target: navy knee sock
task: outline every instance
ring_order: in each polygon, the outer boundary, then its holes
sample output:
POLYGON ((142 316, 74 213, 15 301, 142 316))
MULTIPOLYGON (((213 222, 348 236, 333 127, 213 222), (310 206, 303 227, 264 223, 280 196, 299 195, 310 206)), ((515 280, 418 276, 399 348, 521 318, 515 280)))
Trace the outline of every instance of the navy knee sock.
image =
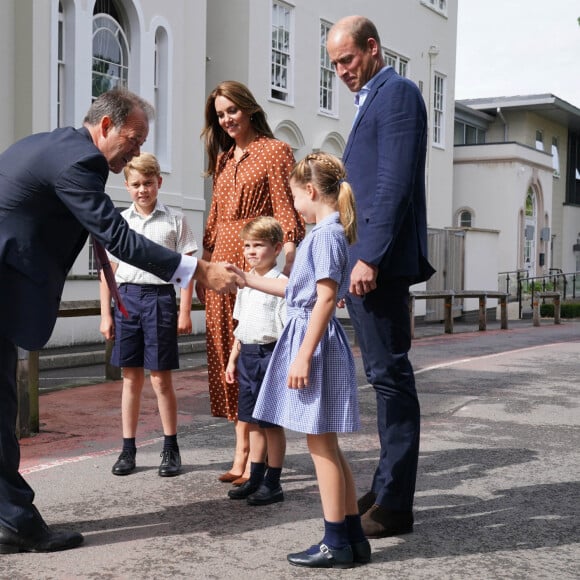
POLYGON ((250 482, 253 484, 260 484, 264 480, 264 476, 266 469, 265 463, 257 462, 259 463, 251 462, 250 471, 250 482))
POLYGON ((361 517, 358 513, 354 515, 346 515, 345 519, 346 523, 348 538, 350 544, 362 542, 366 540, 366 537, 363 530, 361 522, 361 517))
MULTIPOLYGON (((325 533, 321 543, 323 543, 333 549, 341 549, 350 545, 348 537, 346 521, 344 520, 340 522, 331 522, 324 520, 325 533)), ((316 553, 319 549, 319 545, 314 545, 306 552, 311 553, 316 553)))
POLYGON ((264 483, 269 489, 273 490, 279 487, 282 468, 278 468, 268 467, 264 479, 264 483))
POLYGON ((177 434, 173 435, 164 435, 164 441, 163 450, 168 450, 179 451, 179 449, 177 441, 177 434))
POLYGON ((136 445, 135 441, 136 441, 135 437, 131 438, 123 438, 123 445, 122 449, 123 451, 127 451, 133 454, 136 454, 136 445))

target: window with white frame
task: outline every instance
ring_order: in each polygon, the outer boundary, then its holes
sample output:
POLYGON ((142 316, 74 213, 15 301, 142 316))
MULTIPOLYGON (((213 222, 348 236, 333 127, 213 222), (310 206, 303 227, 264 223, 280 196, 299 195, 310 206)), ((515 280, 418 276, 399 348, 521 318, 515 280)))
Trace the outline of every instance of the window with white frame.
POLYGON ((458 214, 458 227, 472 227, 473 223, 473 215, 471 211, 466 209, 462 209, 458 214))
POLYGON ((171 85, 169 75, 170 69, 169 46, 169 41, 167 32, 164 27, 160 27, 156 30, 155 37, 154 70, 154 104, 156 113, 155 117, 154 134, 155 153, 162 168, 168 170, 170 163, 170 141, 169 137, 170 115, 170 101, 168 92, 171 85))
POLYGON ((535 145, 536 150, 544 151, 544 142, 543 131, 541 130, 536 130, 535 145))
POLYGON ((558 145, 558 137, 553 135, 552 140, 552 145, 551 149, 552 157, 552 162, 554 173, 552 174, 556 177, 560 177, 559 149, 558 145))
POLYGON ((409 60, 403 57, 392 51, 383 48, 383 57, 386 65, 393 67, 395 71, 402 76, 406 78, 407 74, 408 64, 409 60))
POLYGON ((108 0, 97 0, 94 7, 93 28, 92 75, 92 96, 93 100, 104 92, 118 86, 127 86, 129 66, 129 46, 127 37, 121 25, 119 15, 114 3, 108 0))
POLYGON ((292 40, 291 36, 292 20, 293 12, 291 7, 285 3, 274 0, 272 4, 272 30, 271 63, 271 98, 289 103, 291 100, 291 86, 292 80, 291 57, 292 40))
POLYGON ((62 2, 59 2, 58 9, 57 51, 57 108, 56 119, 57 127, 61 127, 65 125, 64 116, 65 78, 65 38, 64 11, 62 2))
POLYGON ((444 123, 445 119, 444 115, 445 111, 445 77, 437 73, 434 74, 433 95, 433 102, 432 143, 440 146, 444 146, 444 123))
POLYGON ((319 107, 322 112, 334 115, 337 115, 337 78, 335 70, 331 63, 326 48, 326 44, 328 33, 332 25, 326 21, 321 21, 320 26, 320 86, 319 107))
POLYGON ((465 122, 456 120, 454 124, 454 145, 464 145, 481 144, 485 143, 486 133, 485 129, 475 126, 465 122))
POLYGON ((447 0, 421 0, 421 3, 426 6, 439 13, 445 16, 447 15, 447 0))

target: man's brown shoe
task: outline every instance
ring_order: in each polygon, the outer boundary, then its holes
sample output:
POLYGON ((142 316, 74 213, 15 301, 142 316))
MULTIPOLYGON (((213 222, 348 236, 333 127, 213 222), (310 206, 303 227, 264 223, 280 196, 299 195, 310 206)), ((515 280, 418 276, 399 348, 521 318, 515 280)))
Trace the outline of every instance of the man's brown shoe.
POLYGON ((371 491, 369 491, 358 499, 358 509, 361 516, 371 508, 375 503, 377 496, 377 494, 371 491))
POLYGON ((379 505, 375 504, 361 517, 361 522, 363 530, 367 538, 380 538, 401 535, 413 532, 413 526, 414 520, 412 511, 395 511, 387 509, 379 505))

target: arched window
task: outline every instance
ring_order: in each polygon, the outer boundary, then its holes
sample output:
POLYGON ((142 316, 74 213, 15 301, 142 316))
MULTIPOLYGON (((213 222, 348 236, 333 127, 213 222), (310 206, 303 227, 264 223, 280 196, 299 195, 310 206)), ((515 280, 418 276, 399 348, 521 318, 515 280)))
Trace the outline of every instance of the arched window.
POLYGON ((533 189, 529 187, 526 195, 524 211, 524 238, 523 242, 524 254, 524 268, 527 269, 530 275, 534 277, 536 270, 536 241, 537 219, 537 205, 536 194, 533 189))
POLYGON ((114 3, 109 0, 96 0, 93 15, 92 88, 92 100, 104 92, 118 86, 127 86, 129 67, 129 53, 127 37, 120 23, 120 17, 114 3))
POLYGON ((169 41, 167 31, 162 26, 156 29, 155 38, 154 83, 154 104, 156 112, 156 118, 154 128, 155 152, 163 169, 168 169, 170 161, 170 157, 169 144, 170 142, 168 133, 170 121, 169 95, 170 77, 169 41))
POLYGON ((459 226, 462 227, 471 227, 472 225, 472 216, 471 212, 467 210, 464 210, 460 212, 459 219, 459 226))

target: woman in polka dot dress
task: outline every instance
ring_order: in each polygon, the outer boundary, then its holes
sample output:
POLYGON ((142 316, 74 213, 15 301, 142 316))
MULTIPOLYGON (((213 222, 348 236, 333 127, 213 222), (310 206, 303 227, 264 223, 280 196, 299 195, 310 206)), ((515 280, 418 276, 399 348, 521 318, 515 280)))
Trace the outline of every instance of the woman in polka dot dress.
MULTIPOLYGON (((245 271, 249 269, 243 257, 243 243, 238 234, 245 224, 260 215, 274 216, 284 229, 285 264, 282 272, 287 276, 291 269, 297 245, 305 235, 304 222, 294 208, 289 185, 289 175, 294 163, 293 152, 287 144, 274 138, 263 110, 245 85, 235 81, 224 81, 217 86, 208 97, 205 109, 205 127, 202 133, 208 157, 207 175, 213 178, 212 200, 203 240, 203 258, 215 262, 228 262, 245 271)), ((243 482, 248 475, 246 466, 249 447, 249 432, 247 423, 237 421, 238 385, 225 383, 225 372, 233 342, 233 317, 234 295, 219 295, 196 284, 197 297, 206 305, 206 332, 209 392, 212 415, 234 421, 236 430, 236 447, 232 468, 220 477, 221 481, 243 482)))

